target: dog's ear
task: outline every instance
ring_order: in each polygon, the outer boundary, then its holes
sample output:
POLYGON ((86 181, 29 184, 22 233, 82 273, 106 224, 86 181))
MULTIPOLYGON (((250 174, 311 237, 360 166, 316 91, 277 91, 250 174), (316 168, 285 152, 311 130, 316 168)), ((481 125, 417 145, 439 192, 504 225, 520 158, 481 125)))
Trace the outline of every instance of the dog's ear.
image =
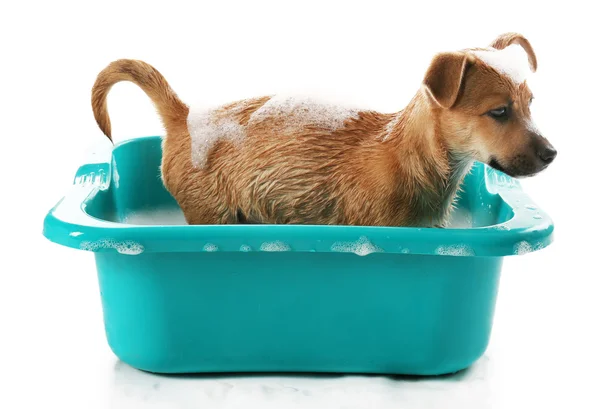
POLYGON ((517 44, 521 46, 525 50, 527 54, 530 67, 533 73, 537 70, 537 59, 534 51, 529 41, 522 35, 518 33, 510 32, 499 35, 493 42, 492 42, 490 46, 496 49, 501 50, 513 44, 517 44))
POLYGON ((431 96, 439 106, 447 109, 452 107, 455 103, 459 94, 464 78, 468 62, 467 53, 453 52, 438 53, 433 59, 425 75, 423 83, 431 96))

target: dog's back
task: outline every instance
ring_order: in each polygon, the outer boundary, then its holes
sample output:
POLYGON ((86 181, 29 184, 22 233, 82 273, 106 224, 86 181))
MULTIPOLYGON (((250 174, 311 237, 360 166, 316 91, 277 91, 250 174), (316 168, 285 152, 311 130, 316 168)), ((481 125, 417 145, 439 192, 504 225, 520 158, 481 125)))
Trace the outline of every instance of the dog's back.
MULTIPOLYGON (((187 121, 190 141, 190 150, 183 149, 173 154, 178 156, 177 162, 189 160, 190 177, 186 179, 186 184, 171 190, 179 201, 192 224, 252 222, 258 223, 349 224, 371 224, 369 220, 389 224, 384 215, 376 216, 381 202, 372 198, 386 193, 385 183, 378 183, 377 169, 372 168, 373 159, 364 155, 381 155, 381 149, 369 149, 375 142, 370 136, 383 131, 391 116, 324 103, 309 98, 287 97, 264 97, 236 102, 210 110, 192 108, 187 121), (365 207, 374 207, 365 214, 365 207), (351 208, 355 211, 339 211, 351 208)), ((378 160, 384 166, 387 154, 378 160)), ((164 146, 171 142, 168 135, 164 146)), ((164 173, 169 173, 171 169, 163 168, 164 173)))

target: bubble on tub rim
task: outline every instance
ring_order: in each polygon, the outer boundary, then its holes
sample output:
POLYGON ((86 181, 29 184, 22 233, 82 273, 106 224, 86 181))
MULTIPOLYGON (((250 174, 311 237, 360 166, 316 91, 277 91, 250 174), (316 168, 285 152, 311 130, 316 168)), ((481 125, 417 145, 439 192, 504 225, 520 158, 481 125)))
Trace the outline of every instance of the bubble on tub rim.
POLYGON ((291 248, 287 243, 277 240, 276 241, 264 242, 261 244, 260 249, 261 251, 270 252, 282 252, 291 251, 291 248))
POLYGON ((216 244, 210 243, 206 243, 203 248, 203 251, 208 252, 215 252, 219 250, 218 246, 216 244))
POLYGON ((141 254, 144 250, 144 247, 140 244, 133 241, 125 241, 123 242, 115 243, 115 248, 120 254, 135 255, 141 254))
POLYGON ((361 236, 357 241, 351 242, 335 242, 331 247, 331 251, 338 252, 353 253, 360 256, 365 256, 374 253, 380 253, 384 252, 384 250, 370 242, 366 236, 361 236))
POLYGON ((530 253, 534 251, 534 247, 527 241, 520 241, 514 245, 513 252, 516 255, 524 255, 530 253))
POLYGON ((240 247, 240 251, 243 252, 251 252, 252 250, 251 246, 244 244, 243 243, 240 247))
POLYGON ((129 240, 123 241, 118 242, 112 239, 102 239, 97 241, 84 241, 80 243, 80 249, 93 252, 97 251, 101 249, 112 249, 116 250, 119 254, 134 255, 138 255, 144 252, 144 246, 134 241, 129 240))
POLYGON ((406 248, 402 248, 401 251, 402 254, 408 254, 410 253, 410 249, 406 248))
POLYGON ((97 251, 99 247, 97 243, 95 242, 86 241, 82 241, 80 244, 80 248, 81 250, 90 251, 97 251))
POLYGON ((494 229, 499 230, 505 231, 509 231, 510 229, 510 227, 506 225, 502 224, 494 226, 494 229))
POLYGON ((461 256, 466 257, 471 256, 475 256, 475 252, 470 246, 463 244, 455 244, 453 245, 441 245, 436 248, 435 254, 439 255, 456 256, 461 256))

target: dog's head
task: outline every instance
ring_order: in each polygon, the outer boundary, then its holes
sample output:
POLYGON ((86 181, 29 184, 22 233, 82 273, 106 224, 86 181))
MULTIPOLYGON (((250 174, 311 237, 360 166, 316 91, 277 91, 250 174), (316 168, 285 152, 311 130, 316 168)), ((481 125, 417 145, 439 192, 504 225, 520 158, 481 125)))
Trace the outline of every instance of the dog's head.
POLYGON ((537 59, 529 41, 520 34, 508 33, 500 36, 488 48, 470 49, 457 52, 441 53, 435 56, 425 76, 423 84, 448 146, 457 155, 463 155, 485 163, 514 177, 532 176, 543 170, 553 161, 557 154, 554 148, 535 126, 530 110, 533 97, 526 80, 527 73, 537 70, 537 59))

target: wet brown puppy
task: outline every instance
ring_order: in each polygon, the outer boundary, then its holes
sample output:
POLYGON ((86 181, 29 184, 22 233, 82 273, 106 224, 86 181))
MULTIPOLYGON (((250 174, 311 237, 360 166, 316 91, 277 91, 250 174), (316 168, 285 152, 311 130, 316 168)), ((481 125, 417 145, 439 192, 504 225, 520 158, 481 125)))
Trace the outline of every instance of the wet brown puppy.
POLYGON ((144 62, 133 60, 116 60, 100 73, 92 90, 92 105, 98 125, 110 139, 111 131, 106 102, 107 92, 118 81, 130 81, 141 87, 153 101, 162 119, 166 132, 161 170, 164 184, 179 204, 189 224, 257 223, 443 227, 447 223, 458 189, 474 160, 486 163, 514 177, 531 176, 545 169, 555 158, 556 151, 537 129, 532 120, 529 107, 533 97, 526 81, 526 74, 537 69, 536 56, 528 40, 518 33, 506 33, 494 40, 490 47, 439 53, 432 60, 419 90, 405 109, 396 113, 384 113, 324 104, 308 99, 265 96, 236 102, 209 110, 190 108, 179 99, 159 72, 144 62))

